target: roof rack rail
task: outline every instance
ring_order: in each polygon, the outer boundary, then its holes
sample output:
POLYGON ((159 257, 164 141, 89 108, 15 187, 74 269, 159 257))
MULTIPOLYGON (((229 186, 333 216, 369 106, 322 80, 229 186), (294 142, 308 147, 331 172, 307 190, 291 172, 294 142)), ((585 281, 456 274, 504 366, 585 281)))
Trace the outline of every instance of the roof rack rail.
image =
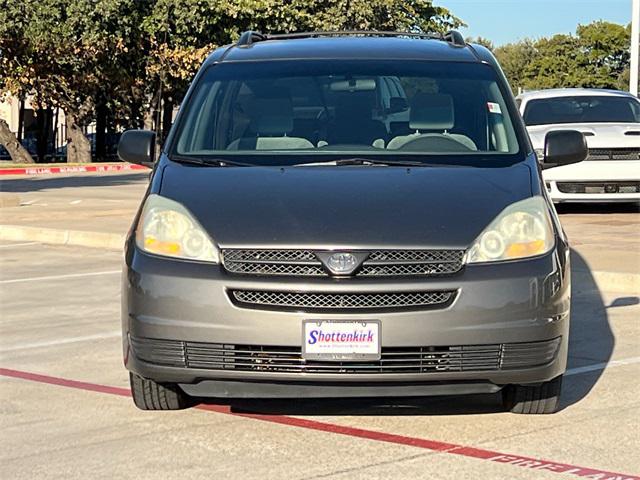
POLYGON ((249 46, 253 43, 257 41, 262 41, 267 39, 267 36, 259 32, 255 31, 246 31, 242 33, 237 43, 237 46, 249 46))
POLYGON ((247 31, 242 34, 236 45, 241 47, 243 46, 247 47, 256 42, 268 40, 281 40, 290 39, 311 38, 325 36, 370 36, 393 37, 409 37, 431 39, 443 40, 456 46, 461 47, 467 46, 464 38, 458 31, 452 30, 443 35, 438 33, 410 32, 367 30, 345 30, 341 31, 324 31, 302 32, 295 32, 279 34, 265 34, 255 31, 247 31))
POLYGON ((467 45, 465 40, 461 33, 455 30, 450 30, 444 35, 443 39, 448 42, 456 46, 463 47, 467 45))
POLYGON ((385 36, 394 37, 392 36, 405 37, 410 37, 436 39, 443 39, 442 35, 433 33, 413 32, 386 31, 366 30, 339 30, 337 31, 325 31, 303 32, 295 32, 280 34, 270 34, 265 36, 265 39, 285 39, 308 38, 324 36, 385 36))

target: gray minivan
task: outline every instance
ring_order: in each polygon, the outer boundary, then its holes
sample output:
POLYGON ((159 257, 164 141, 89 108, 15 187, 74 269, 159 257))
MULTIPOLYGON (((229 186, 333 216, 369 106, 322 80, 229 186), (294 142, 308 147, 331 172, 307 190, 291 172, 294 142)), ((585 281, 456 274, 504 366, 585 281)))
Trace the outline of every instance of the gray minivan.
POLYGON ((135 403, 140 409, 169 410, 192 406, 197 398, 394 397, 501 392, 506 408, 518 413, 550 413, 556 411, 567 358, 570 311, 569 247, 541 178, 541 169, 582 161, 588 152, 581 132, 556 130, 546 137, 544 163, 537 160, 504 75, 491 53, 479 45, 468 45, 456 31, 443 36, 388 32, 320 32, 274 35, 246 32, 237 43, 212 52, 194 79, 161 152, 154 152, 154 132, 135 130, 124 133, 118 149, 121 160, 146 164, 156 160, 149 186, 126 243, 122 299, 123 348, 135 403))

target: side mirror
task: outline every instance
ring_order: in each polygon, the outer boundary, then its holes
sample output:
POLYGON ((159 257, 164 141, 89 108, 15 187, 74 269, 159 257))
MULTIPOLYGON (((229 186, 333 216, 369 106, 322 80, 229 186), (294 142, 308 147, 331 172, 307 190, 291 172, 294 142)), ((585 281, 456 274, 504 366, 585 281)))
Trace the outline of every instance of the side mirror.
POLYGON ((155 156, 155 132, 146 130, 126 130, 121 137, 118 146, 118 155, 121 160, 127 162, 147 166, 152 166, 155 156))
POLYGON ((547 133, 545 139, 543 169, 551 168, 580 162, 586 159, 588 154, 588 147, 584 136, 581 132, 573 130, 557 130, 547 133))
POLYGON ((407 100, 403 97, 390 97, 389 101, 390 103, 389 107, 387 111, 389 113, 397 113, 405 111, 409 108, 407 100))

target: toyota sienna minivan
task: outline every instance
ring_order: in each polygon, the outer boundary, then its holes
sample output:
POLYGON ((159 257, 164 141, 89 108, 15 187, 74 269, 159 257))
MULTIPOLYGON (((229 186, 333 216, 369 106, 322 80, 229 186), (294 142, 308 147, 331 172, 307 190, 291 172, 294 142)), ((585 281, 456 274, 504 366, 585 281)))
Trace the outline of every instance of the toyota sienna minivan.
POLYGON ((135 405, 148 411, 187 408, 199 398, 305 398, 386 397, 501 393, 505 408, 518 413, 550 413, 556 410, 567 359, 570 312, 570 272, 568 242, 541 180, 541 169, 579 162, 588 154, 582 133, 569 130, 553 131, 546 138, 543 164, 538 161, 502 71, 491 53, 479 45, 468 45, 457 31, 443 36, 387 32, 322 32, 275 35, 245 32, 235 44, 214 50, 196 75, 161 151, 156 153, 154 132, 133 129, 123 135, 118 149, 121 160, 145 164, 155 161, 150 184, 127 240, 122 295, 123 348, 135 405))

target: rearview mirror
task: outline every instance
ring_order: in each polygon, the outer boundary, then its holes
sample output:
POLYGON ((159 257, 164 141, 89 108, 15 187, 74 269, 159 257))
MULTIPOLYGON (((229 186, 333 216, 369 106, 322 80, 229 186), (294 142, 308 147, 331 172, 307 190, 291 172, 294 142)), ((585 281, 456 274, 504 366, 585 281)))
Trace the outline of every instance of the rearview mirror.
POLYGON ((127 162, 147 166, 152 166, 155 156, 155 132, 146 130, 128 130, 123 133, 118 144, 118 155, 121 160, 127 162))
POLYGON ((371 91, 375 90, 376 86, 375 79, 348 79, 350 80, 338 81, 334 81, 329 84, 330 90, 336 92, 352 92, 371 91))
POLYGON ((584 136, 581 132, 573 130, 558 130, 547 133, 545 140, 543 169, 578 163, 586 159, 588 152, 587 144, 584 136))

